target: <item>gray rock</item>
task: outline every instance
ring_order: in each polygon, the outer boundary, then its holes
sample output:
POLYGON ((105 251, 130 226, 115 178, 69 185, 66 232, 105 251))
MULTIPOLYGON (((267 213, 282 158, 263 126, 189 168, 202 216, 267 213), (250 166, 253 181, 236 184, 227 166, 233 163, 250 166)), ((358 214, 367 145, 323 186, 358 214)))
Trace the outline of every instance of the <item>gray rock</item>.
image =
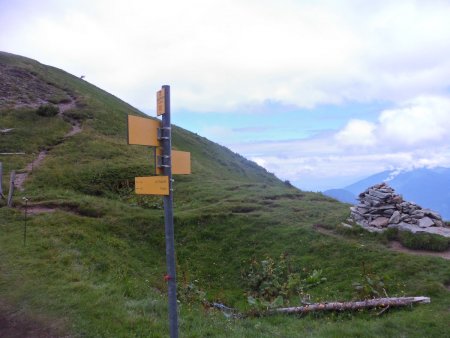
POLYGON ((373 189, 369 189, 369 195, 379 199, 382 200, 383 200, 390 196, 390 194, 388 193, 384 193, 378 190, 373 189))
POLYGON ((387 227, 387 226, 389 223, 389 219, 385 217, 378 217, 369 223, 370 226, 378 227, 376 228, 382 228, 387 227))
POLYGON ((435 219, 441 220, 442 219, 441 215, 436 212, 433 211, 429 209, 425 209, 421 210, 423 211, 425 215, 435 219))
POLYGON ((396 224, 400 222, 400 220, 401 216, 399 211, 395 210, 391 217, 390 216, 389 223, 391 223, 396 224))
POLYGON ((371 204, 373 207, 377 207, 381 206, 382 202, 381 204, 381 201, 376 200, 373 200, 372 199, 371 204))
POLYGON ((392 216, 395 211, 393 210, 395 209, 388 209, 383 211, 383 215, 388 216, 392 216))
POLYGON ((405 223, 401 223, 398 225, 398 229, 404 231, 409 231, 413 233, 429 233, 439 235, 448 238, 450 238, 450 228, 443 228, 436 227, 422 228, 412 225, 405 223))
POLYGON ((378 207, 374 208, 374 210, 379 210, 383 211, 381 210, 395 209, 395 207, 396 206, 392 205, 386 204, 388 205, 381 205, 378 207))
POLYGON ((356 209, 360 214, 364 214, 369 212, 369 208, 363 207, 359 207, 359 205, 356 209))
POLYGON ((442 237, 450 238, 450 228, 438 227, 431 227, 426 229, 426 232, 429 233, 444 236, 442 237))
POLYGON ((434 225, 434 223, 432 219, 428 217, 423 217, 425 218, 421 218, 418 222, 418 226, 421 228, 426 228, 430 227, 434 225))
POLYGON ((418 218, 419 219, 424 217, 425 215, 425 213, 421 210, 416 210, 412 212, 411 216, 415 218, 418 218))
POLYGON ((393 203, 398 204, 402 203, 403 201, 403 200, 402 196, 398 195, 394 195, 396 196, 393 196, 392 201, 393 203))
POLYGON ((444 227, 444 222, 440 220, 435 219, 437 220, 433 220, 435 224, 436 227, 444 227))
POLYGON ((406 213, 402 213, 401 216, 400 220, 403 221, 407 219, 411 220, 409 219, 411 219, 410 215, 406 213))

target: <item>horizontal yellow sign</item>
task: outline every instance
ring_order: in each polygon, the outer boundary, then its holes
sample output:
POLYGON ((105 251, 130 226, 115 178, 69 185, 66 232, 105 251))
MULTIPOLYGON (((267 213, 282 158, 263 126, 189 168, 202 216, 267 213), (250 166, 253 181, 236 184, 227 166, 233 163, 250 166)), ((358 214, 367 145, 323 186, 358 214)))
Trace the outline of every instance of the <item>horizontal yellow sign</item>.
POLYGON ((165 114, 165 89, 163 88, 157 92, 157 116, 159 116, 165 114))
POLYGON ((159 146, 160 144, 158 138, 158 129, 161 125, 161 121, 153 119, 140 117, 131 115, 128 115, 128 144, 140 145, 153 146, 159 146))
MULTIPOLYGON (((172 150, 171 154, 172 156, 172 174, 179 175, 187 175, 191 174, 191 153, 183 151, 172 150)), ((156 160, 156 175, 163 175, 163 168, 158 168, 158 157, 156 160)), ((156 155, 157 157, 162 155, 162 148, 156 148, 156 155)))
POLYGON ((169 195, 169 183, 168 176, 152 176, 148 177, 135 177, 135 193, 141 195, 169 195))

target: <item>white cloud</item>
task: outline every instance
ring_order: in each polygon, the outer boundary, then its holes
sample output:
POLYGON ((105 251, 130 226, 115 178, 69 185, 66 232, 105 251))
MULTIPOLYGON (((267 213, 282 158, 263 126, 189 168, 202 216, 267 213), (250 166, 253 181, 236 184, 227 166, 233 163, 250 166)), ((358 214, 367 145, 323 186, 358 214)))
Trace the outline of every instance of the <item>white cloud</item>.
POLYGON ((256 104, 269 100, 309 107, 322 103, 341 103, 345 101, 406 100, 423 93, 437 93, 450 86, 450 62, 447 57, 450 53, 450 21, 448 17, 450 4, 444 1, 377 1, 374 5, 363 1, 240 1, 236 0, 148 1, 140 0, 128 1, 92 0, 68 1, 62 6, 55 0, 36 3, 30 2, 19 2, 27 11, 17 11, 20 16, 12 25, 11 20, 3 20, 0 48, 39 59, 45 63, 56 65, 78 75, 84 74, 91 81, 141 108, 154 109, 149 98, 161 84, 172 84, 173 107, 199 111, 230 111, 251 102, 256 104))
POLYGON ((375 128, 376 130, 376 125, 370 122, 362 120, 355 119, 351 119, 344 128, 335 135, 335 139, 343 146, 373 146, 376 142, 376 138, 374 134, 375 128))
POLYGON ((419 97, 401 104, 398 108, 387 110, 382 112, 379 119, 379 137, 385 141, 398 146, 414 146, 433 143, 445 143, 450 141, 450 99, 443 97, 428 96, 424 97, 419 97))
POLYGON ((338 182, 342 182, 342 186, 355 181, 356 179, 389 169, 409 170, 414 168, 443 166, 450 167, 450 97, 425 96, 403 102, 388 110, 380 112, 378 119, 375 123, 363 120, 352 119, 340 130, 306 139, 278 142, 263 142, 231 145, 232 149, 242 153, 276 174, 283 179, 288 179, 306 189, 313 190, 326 189, 339 186, 338 182))
POLYGON ((35 1, 20 0, 12 2, 0 2, 0 50, 21 54, 64 69, 76 75, 86 75, 86 79, 149 113, 155 110, 155 92, 163 83, 172 85, 172 103, 174 110, 187 110, 200 112, 246 110, 257 115, 265 102, 274 102, 284 107, 313 107, 317 105, 380 101, 391 103, 391 109, 381 112, 378 120, 366 121, 356 114, 340 131, 297 140, 230 144, 237 138, 234 126, 202 126, 204 135, 216 139, 220 136, 234 150, 254 159, 283 178, 293 181, 303 180, 316 181, 362 176, 389 168, 423 166, 450 165, 450 101, 446 96, 450 87, 450 19, 450 2, 435 0, 427 1, 411 0, 381 1, 283 0, 194 0, 190 1, 102 0, 35 1))

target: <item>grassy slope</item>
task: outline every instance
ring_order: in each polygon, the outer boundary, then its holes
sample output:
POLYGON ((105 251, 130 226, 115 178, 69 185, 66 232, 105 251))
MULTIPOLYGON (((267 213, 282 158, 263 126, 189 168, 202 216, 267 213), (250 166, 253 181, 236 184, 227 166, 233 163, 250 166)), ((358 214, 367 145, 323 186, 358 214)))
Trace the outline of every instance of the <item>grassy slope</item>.
MULTIPOLYGON (((14 133, 1 136, 1 150, 35 152, 47 147, 53 147, 43 165, 30 176, 25 192, 17 195, 16 202, 25 194, 34 203, 51 204, 60 208, 58 212, 34 216, 29 220, 27 247, 22 246, 23 212, 0 207, 0 299, 30 314, 41 313, 40 320, 52 322, 54 318, 63 318, 62 329, 87 337, 105 337, 160 336, 167 335, 165 287, 162 277, 165 270, 163 217, 160 197, 136 197, 130 184, 135 176, 151 174, 150 151, 144 147, 126 145, 125 117, 127 113, 141 114, 115 97, 58 69, 41 65, 31 60, 7 54, 0 54, 0 64, 34 72, 36 77, 51 85, 36 91, 35 96, 42 96, 42 90, 63 99, 65 94, 77 97, 77 109, 70 113, 82 120, 83 132, 58 145, 59 141, 71 126, 59 118, 39 118, 32 109, 14 109, 4 103, 0 117, 0 127, 17 127, 14 133), (24 143, 25 137, 34 141, 24 143)), ((380 317, 369 314, 343 314, 237 320, 228 320, 218 313, 206 312, 196 305, 182 304, 180 322, 183 336, 227 336, 246 337, 299 336, 445 336, 450 318, 450 294, 444 286, 450 282, 450 263, 439 258, 412 257, 388 252, 375 236, 358 234, 339 240, 315 232, 311 226, 319 222, 332 228, 347 216, 347 207, 321 195, 303 192, 288 187, 263 169, 222 147, 180 128, 174 128, 174 148, 192 152, 193 175, 176 177, 175 190, 175 215, 178 269, 180 285, 198 279, 198 285, 207 292, 208 298, 245 309, 244 285, 240 277, 241 268, 252 257, 277 256, 284 252, 288 253, 293 263, 307 270, 321 268, 328 281, 311 291, 313 300, 341 300, 354 298, 351 283, 360 279, 361 269, 387 277, 389 294, 429 295, 433 304, 400 311, 392 311, 380 317)), ((6 171, 23 168, 33 155, 21 157, 0 157, 6 171)), ((26 89, 17 87, 18 97, 26 89)))

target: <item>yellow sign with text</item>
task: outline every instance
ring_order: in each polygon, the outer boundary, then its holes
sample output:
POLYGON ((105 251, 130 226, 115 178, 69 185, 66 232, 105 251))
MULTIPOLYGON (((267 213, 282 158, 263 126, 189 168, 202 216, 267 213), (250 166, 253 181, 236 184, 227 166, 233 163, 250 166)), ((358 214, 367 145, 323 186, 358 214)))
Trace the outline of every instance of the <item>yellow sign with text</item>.
MULTIPOLYGON (((191 153, 183 151, 172 150, 171 154, 172 156, 172 174, 179 175, 187 175, 191 174, 191 153)), ((163 175, 163 168, 158 167, 158 157, 162 156, 162 148, 156 148, 156 175, 163 175)))
POLYGON ((168 176, 152 176, 148 177, 135 177, 135 193, 141 195, 169 195, 169 183, 168 176))
POLYGON ((158 129, 161 125, 161 121, 153 119, 146 118, 130 115, 128 115, 128 144, 140 145, 153 146, 159 146, 160 144, 158 137, 158 129))
POLYGON ((157 92, 157 116, 159 116, 165 114, 165 89, 163 88, 157 92))

